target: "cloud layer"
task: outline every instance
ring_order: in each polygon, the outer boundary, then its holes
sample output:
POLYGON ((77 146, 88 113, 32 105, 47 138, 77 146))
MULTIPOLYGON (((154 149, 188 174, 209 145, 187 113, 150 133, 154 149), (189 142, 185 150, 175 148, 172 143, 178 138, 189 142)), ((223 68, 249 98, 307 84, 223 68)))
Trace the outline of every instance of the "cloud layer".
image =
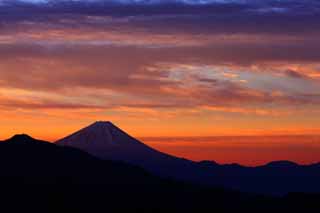
MULTIPOLYGON (((0 1, 0 110, 8 114, 24 112, 62 117, 74 109, 85 113, 83 117, 92 118, 115 115, 122 119, 147 114, 154 118, 182 119, 191 116, 198 116, 198 123, 201 118, 224 114, 224 118, 238 114, 245 116, 252 128, 258 117, 281 117, 280 121, 284 126, 293 122, 292 114, 310 118, 317 115, 320 102, 320 36, 320 2, 314 0, 300 1, 294 0, 234 1, 181 1, 65 1, 0 1)), ((303 128, 320 124, 312 122, 303 121, 303 128)))

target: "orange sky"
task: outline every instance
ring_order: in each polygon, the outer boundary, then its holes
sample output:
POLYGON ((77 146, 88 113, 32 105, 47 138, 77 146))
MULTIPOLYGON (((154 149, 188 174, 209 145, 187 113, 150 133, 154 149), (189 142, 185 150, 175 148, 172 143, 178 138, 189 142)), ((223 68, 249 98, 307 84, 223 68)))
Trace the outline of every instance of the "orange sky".
MULTIPOLYGON (((210 133, 216 132, 217 135, 231 135, 239 131, 225 130, 204 131, 196 128, 192 122, 188 125, 180 126, 176 123, 166 123, 156 124, 156 122, 140 122, 134 121, 122 124, 122 128, 133 136, 137 136, 145 134, 153 137, 139 137, 140 140, 150 146, 163 152, 197 161, 206 160, 212 160, 221 163, 238 163, 243 165, 252 166, 262 165, 275 160, 290 160, 298 163, 305 164, 315 163, 320 161, 320 135, 312 135, 312 131, 307 135, 298 135, 296 131, 289 132, 292 135, 280 136, 288 132, 277 130, 271 134, 279 136, 263 136, 264 131, 243 131, 242 135, 252 135, 250 136, 209 136, 210 133), (183 137, 174 137, 169 135, 177 134, 186 135, 183 137), (194 136, 201 133, 206 136, 194 136), (158 138, 153 135, 163 135, 158 138)), ((9 128, 8 132, 2 132, 1 137, 4 139, 16 133, 27 133, 39 138, 54 141, 58 138, 61 138, 85 126, 80 122, 75 122, 62 120, 61 122, 52 123, 48 124, 42 121, 44 125, 32 125, 32 121, 21 122, 17 125, 12 124, 13 128, 9 128)), ((204 123, 198 123, 203 128, 204 123)))
MULTIPOLYGON (((241 1, 241 8, 236 1, 212 2, 190 4, 179 0, 173 8, 167 1, 154 4, 138 4, 138 10, 130 4, 99 4, 95 1, 84 4, 80 1, 74 2, 78 7, 70 8, 74 4, 49 4, 37 1, 26 1, 25 16, 18 13, 20 5, 11 0, 0 5, 0 12, 4 10, 0 32, 0 140, 17 133, 27 133, 39 138, 54 141, 98 120, 112 121, 135 137, 191 137, 255 135, 317 135, 320 131, 320 54, 320 30, 318 14, 313 12, 316 5, 301 7, 301 2, 284 3, 275 1, 283 9, 273 8, 272 0, 262 4, 257 1, 241 1)), ((309 160, 308 152, 301 151, 294 159, 309 160)), ((192 155, 194 159, 208 158, 204 150, 192 155)), ((253 158, 271 158, 271 151, 253 158)), ((251 146, 261 149, 260 143, 251 146)), ((224 156, 217 153, 212 156, 224 156)))
POLYGON ((320 155, 320 136, 312 136, 256 136, 216 137, 176 138, 142 138, 147 144, 161 151, 189 159, 192 159, 197 161, 206 160, 212 160, 222 164, 237 163, 244 165, 251 166, 263 165, 272 161, 283 160, 288 160, 302 164, 310 164, 320 162, 319 153, 320 155))

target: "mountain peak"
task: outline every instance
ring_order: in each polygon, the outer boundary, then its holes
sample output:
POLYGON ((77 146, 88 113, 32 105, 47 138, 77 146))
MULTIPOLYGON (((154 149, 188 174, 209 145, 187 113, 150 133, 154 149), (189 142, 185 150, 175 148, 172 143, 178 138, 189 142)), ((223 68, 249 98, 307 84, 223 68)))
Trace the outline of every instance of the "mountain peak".
POLYGON ((149 147, 131 136, 109 121, 98 121, 64 138, 56 142, 56 144, 64 146, 69 146, 83 150, 97 157, 110 160, 119 160, 127 162, 141 162, 145 163, 151 159, 158 158, 154 156, 160 156, 160 158, 167 158, 167 156, 149 147))
POLYGON ((111 122, 109 121, 97 121, 92 124, 57 142, 59 144, 72 146, 73 145, 79 148, 101 149, 108 148, 115 146, 126 146, 131 145, 139 143, 126 133, 111 122))
POLYGON ((6 141, 9 142, 17 142, 22 143, 29 142, 33 142, 36 140, 30 136, 26 134, 17 134, 15 135, 6 141))
POLYGON ((115 126, 112 122, 108 121, 97 121, 95 122, 89 126, 97 127, 101 126, 114 127, 115 126))
POLYGON ((275 162, 271 162, 266 165, 267 167, 276 168, 291 167, 295 167, 300 166, 297 163, 289 161, 273 161, 275 162))
POLYGON ((92 124, 103 125, 112 125, 114 124, 110 121, 106 121, 100 120, 102 121, 97 121, 92 124))

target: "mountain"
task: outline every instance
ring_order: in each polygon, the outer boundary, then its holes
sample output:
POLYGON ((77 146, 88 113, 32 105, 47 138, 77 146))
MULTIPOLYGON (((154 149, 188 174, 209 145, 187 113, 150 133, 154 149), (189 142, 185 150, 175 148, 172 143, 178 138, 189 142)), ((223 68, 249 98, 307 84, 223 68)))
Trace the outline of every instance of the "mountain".
POLYGON ((96 158, 83 151, 69 147, 61 147, 45 141, 35 139, 27 135, 16 135, 11 138, 0 143, 0 159, 1 177, 33 177, 33 178, 41 181, 42 178, 57 177, 69 177, 76 176, 87 177, 89 175, 97 176, 94 182, 105 181, 105 179, 99 180, 101 175, 102 174, 107 176, 107 179, 114 181, 119 181, 124 180, 125 176, 130 176, 129 182, 132 180, 139 180, 143 176, 149 176, 143 169, 118 162, 107 161, 103 161, 96 158), (112 172, 109 174, 104 168, 110 169, 112 172), (130 173, 132 169, 134 171, 131 176, 130 173), (98 172, 100 175, 96 175, 98 172))
POLYGON ((85 151, 92 155, 102 159, 120 161, 139 166, 151 172, 164 177, 180 177, 186 180, 192 180, 198 177, 190 177, 190 170, 198 168, 194 162, 188 160, 175 157, 158 151, 144 144, 126 133, 110 122, 103 122, 99 121, 71 135, 56 142, 57 145, 72 147, 85 151))
POLYGON ((142 162, 147 163, 151 161, 155 160, 159 158, 170 158, 170 156, 159 152, 140 142, 123 131, 110 122, 97 122, 57 142, 57 144, 65 146, 70 146, 78 148, 84 150, 93 155, 102 158, 108 159, 125 161, 132 162, 142 162))
POLYGON ((0 209, 4 212, 37 212, 41 213, 66 212, 74 213, 101 212, 134 212, 176 213, 237 212, 245 212, 249 213, 259 212, 266 213, 279 211, 286 212, 318 212, 320 209, 318 204, 320 199, 319 195, 294 193, 282 198, 278 198, 267 196, 260 196, 222 189, 202 186, 157 177, 152 175, 140 168, 119 162, 102 160, 75 148, 63 147, 43 141, 34 139, 27 135, 17 135, 0 143, 0 190, 0 209))
POLYGON ((118 162, 101 160, 77 149, 58 146, 54 144, 32 138, 26 135, 18 135, 0 143, 0 186, 1 190, 0 197, 0 209, 5 212, 114 212, 197 212, 203 208, 203 212, 217 210, 230 212, 235 210, 228 206, 228 202, 234 202, 236 207, 251 208, 248 201, 249 196, 236 192, 219 189, 209 188, 158 178, 137 167, 118 162), (212 205, 213 199, 216 203, 212 205))
POLYGON ((303 166, 287 161, 272 162, 264 166, 256 167, 245 167, 237 164, 223 165, 208 161, 196 162, 172 156, 158 151, 146 145, 132 137, 120 129, 110 122, 97 122, 57 142, 58 145, 77 148, 87 152, 92 155, 102 159, 120 161, 143 168, 155 175, 167 178, 173 178, 184 181, 211 186, 218 186, 246 192, 276 195, 283 195, 294 192, 320 193, 320 185, 318 181, 320 177, 320 169, 318 165, 313 165, 303 166))

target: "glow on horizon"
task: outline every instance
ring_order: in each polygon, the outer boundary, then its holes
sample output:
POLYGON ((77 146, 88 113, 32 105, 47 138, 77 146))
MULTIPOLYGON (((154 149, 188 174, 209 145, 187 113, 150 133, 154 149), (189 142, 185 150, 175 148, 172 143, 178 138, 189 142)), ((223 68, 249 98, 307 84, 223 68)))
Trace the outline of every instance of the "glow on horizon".
MULTIPOLYGON (((274 0, 262 1, 191 1, 174 1, 175 6, 170 5, 172 1, 71 1, 29 1, 25 4, 18 0, 1 1, 0 10, 3 25, 0 30, 0 137, 4 139, 18 133, 26 133, 38 138, 52 141, 65 136, 97 120, 110 120, 135 137, 205 137, 214 136, 317 135, 320 131, 320 57, 319 53, 320 43, 319 4, 314 1, 302 2, 297 0, 283 1, 274 0)), ((309 159, 305 153, 303 159, 309 159)))

